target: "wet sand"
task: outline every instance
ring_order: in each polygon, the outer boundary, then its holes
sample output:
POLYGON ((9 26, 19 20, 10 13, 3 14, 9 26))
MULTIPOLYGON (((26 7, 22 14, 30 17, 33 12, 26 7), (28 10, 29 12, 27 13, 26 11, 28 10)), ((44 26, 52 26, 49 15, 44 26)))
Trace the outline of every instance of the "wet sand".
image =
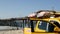
POLYGON ((21 30, 11 30, 7 31, 0 31, 0 34, 23 34, 23 31, 21 30))

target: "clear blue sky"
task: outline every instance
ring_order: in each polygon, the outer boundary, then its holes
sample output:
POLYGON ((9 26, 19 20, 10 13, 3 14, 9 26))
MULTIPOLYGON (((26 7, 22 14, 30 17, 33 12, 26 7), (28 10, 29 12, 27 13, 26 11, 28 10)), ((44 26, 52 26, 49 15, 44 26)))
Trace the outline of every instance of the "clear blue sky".
POLYGON ((38 11, 39 10, 51 10, 53 6, 54 8, 55 6, 54 10, 60 10, 60 0, 0 0, 0 18, 7 18, 18 17, 22 17, 26 16, 31 13, 34 12, 38 11))

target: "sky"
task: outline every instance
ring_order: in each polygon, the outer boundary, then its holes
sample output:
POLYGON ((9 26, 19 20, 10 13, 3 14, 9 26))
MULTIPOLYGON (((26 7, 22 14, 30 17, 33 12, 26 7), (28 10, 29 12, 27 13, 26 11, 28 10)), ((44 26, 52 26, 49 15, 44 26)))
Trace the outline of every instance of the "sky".
POLYGON ((28 15, 33 12, 35 12, 41 10, 52 10, 53 9, 57 11, 60 11, 60 0, 0 0, 0 19, 9 18, 15 18, 20 17, 24 17, 28 15))

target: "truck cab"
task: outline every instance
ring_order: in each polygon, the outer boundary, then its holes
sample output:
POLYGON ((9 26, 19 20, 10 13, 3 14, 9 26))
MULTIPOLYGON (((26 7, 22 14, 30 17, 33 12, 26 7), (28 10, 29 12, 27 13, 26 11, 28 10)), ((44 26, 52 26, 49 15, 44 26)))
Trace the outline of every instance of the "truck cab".
POLYGON ((30 28, 26 29, 28 28, 25 28, 24 34, 59 34, 60 32, 60 22, 59 18, 47 18, 43 19, 35 18, 31 18, 29 19, 30 21, 30 28), (36 21, 36 23, 34 22, 32 21, 36 21), (34 23, 35 23, 35 24, 34 25, 34 23))

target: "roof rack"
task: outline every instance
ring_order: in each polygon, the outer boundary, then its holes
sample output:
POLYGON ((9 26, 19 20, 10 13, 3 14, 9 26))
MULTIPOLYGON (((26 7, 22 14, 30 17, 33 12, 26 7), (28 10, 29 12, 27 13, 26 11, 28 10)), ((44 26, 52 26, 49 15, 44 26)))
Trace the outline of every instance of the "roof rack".
POLYGON ((56 11, 50 10, 40 10, 35 13, 44 12, 56 13, 56 11))

